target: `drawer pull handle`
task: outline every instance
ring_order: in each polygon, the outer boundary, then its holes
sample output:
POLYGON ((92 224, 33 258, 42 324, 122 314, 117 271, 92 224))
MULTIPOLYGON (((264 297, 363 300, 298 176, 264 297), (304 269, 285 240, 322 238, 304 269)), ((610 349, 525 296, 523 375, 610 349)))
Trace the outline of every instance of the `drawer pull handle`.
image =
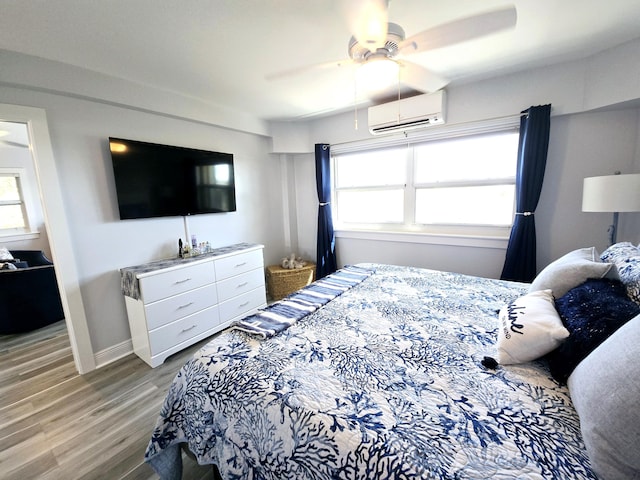
POLYGON ((238 288, 241 288, 246 286, 248 283, 249 282, 244 282, 240 284, 236 287, 238 288))
POLYGON ((185 333, 195 328, 196 328, 197 325, 195 324, 187 328, 183 329, 181 333, 185 333))
POLYGON ((238 308, 242 308, 248 305, 249 305, 249 303, 251 302, 247 301, 243 303, 238 306, 238 308))
POLYGON ((178 306, 178 309, 181 309, 186 308, 192 305, 193 305, 194 302, 189 302, 189 303, 182 305, 178 306))
POLYGON ((247 262, 241 262, 243 263, 236 264, 235 267, 237 268, 243 266, 247 264, 247 262))
POLYGON ((175 284, 181 284, 187 282, 191 280, 191 278, 187 278, 185 279, 176 281, 175 284))

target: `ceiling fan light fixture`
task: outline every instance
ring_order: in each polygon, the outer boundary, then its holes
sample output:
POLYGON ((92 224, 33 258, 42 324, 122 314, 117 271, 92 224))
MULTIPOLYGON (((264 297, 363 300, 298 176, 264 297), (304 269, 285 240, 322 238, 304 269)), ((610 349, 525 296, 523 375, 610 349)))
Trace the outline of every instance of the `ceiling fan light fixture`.
POLYGON ((366 24, 362 25, 362 31, 357 33, 355 37, 359 39, 359 42, 371 50, 375 50, 384 46, 386 39, 386 23, 381 23, 379 19, 372 19, 367 20, 366 24))
POLYGON ((364 62, 372 55, 383 55, 392 59, 398 53, 399 45, 405 38, 405 32, 399 25, 392 23, 388 23, 385 33, 385 39, 379 47, 375 47, 371 45, 363 44, 355 35, 350 38, 348 49, 349 57, 356 62, 364 62))
POLYGON ((367 93, 373 93, 382 91, 398 83, 399 79, 399 64, 394 60, 384 57, 372 58, 360 65, 356 73, 356 78, 358 90, 367 93))
POLYGON ((387 33, 387 12, 388 4, 387 0, 351 0, 350 8, 352 15, 351 30, 354 36, 361 45, 374 52, 379 48, 383 47, 386 41, 387 33))

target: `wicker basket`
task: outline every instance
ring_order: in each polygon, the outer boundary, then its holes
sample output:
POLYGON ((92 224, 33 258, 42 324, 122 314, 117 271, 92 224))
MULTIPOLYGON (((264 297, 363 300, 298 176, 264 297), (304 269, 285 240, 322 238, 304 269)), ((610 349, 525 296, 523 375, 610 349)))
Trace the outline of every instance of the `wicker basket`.
POLYGON ((316 264, 310 263, 304 267, 297 269, 286 269, 276 265, 266 267, 267 290, 269 295, 272 300, 279 300, 307 285, 311 283, 315 280, 315 276, 316 264))

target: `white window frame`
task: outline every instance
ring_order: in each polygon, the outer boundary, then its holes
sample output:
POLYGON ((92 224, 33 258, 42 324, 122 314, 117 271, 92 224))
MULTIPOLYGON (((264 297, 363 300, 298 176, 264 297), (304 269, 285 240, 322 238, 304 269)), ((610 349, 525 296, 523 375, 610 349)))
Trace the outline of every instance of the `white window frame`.
POLYGON ((0 176, 9 176, 17 178, 18 188, 20 199, 18 202, 6 202, 0 201, 0 205, 12 205, 19 204, 22 206, 22 210, 25 226, 21 228, 16 228, 0 229, 0 239, 5 242, 32 239, 39 237, 39 232, 33 230, 32 219, 34 218, 33 213, 33 207, 31 204, 32 197, 26 169, 21 167, 0 167, 0 176))
MULTIPOLYGON (((411 242, 416 243, 431 243, 451 245, 461 245, 505 248, 511 231, 511 225, 500 226, 482 225, 418 225, 413 223, 416 187, 421 187, 426 185, 413 185, 413 176, 414 160, 410 157, 408 164, 409 175, 405 192, 405 221, 404 225, 378 224, 342 224, 334 217, 334 225, 337 237, 411 242)), ((405 132, 401 135, 387 136, 366 141, 351 142, 339 145, 332 145, 332 172, 336 171, 336 157, 342 154, 359 152, 386 147, 420 143, 432 140, 443 140, 481 134, 498 134, 502 132, 518 131, 520 115, 513 116, 472 123, 429 128, 418 132, 405 132)), ((493 184, 515 184, 515 176, 507 179, 480 181, 454 181, 455 186, 493 184)), ((337 209, 335 177, 333 178, 332 201, 337 209)), ((515 197, 513 211, 515 215, 515 197)))

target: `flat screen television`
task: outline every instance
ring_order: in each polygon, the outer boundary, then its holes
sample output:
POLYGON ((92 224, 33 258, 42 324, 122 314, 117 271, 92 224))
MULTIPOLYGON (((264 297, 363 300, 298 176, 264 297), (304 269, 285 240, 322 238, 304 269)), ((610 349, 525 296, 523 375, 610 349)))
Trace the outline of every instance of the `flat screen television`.
POLYGON ((182 216, 236 211, 235 182, 233 158, 232 154, 157 144, 119 138, 109 137, 109 142, 115 180, 120 219, 132 219, 171 216, 182 216))

